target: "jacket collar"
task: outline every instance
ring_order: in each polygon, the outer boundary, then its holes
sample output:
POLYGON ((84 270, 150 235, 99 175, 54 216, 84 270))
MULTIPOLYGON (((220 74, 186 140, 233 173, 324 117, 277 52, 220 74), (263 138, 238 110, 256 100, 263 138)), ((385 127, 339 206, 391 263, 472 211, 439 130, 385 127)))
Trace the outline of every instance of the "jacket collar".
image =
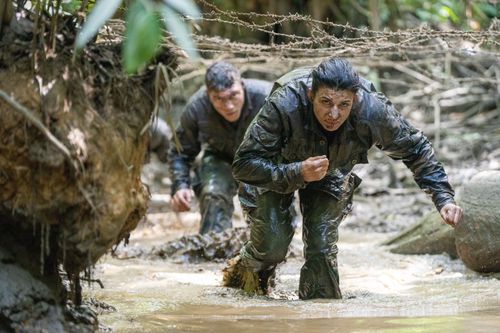
POLYGON ((244 104, 243 104, 241 112, 239 121, 243 121, 250 116, 251 112, 250 111, 248 111, 253 109, 253 102, 248 92, 247 87, 245 80, 246 79, 242 79, 241 83, 242 83, 244 94, 244 104))

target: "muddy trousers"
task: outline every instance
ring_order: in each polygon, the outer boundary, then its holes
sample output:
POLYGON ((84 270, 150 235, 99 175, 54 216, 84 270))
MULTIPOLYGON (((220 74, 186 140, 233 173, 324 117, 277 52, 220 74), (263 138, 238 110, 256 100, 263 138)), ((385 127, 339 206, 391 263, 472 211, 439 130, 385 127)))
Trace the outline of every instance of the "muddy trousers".
MULTIPOLYGON (((309 189, 299 190, 300 205, 303 218, 303 236, 305 262, 300 272, 299 295, 300 299, 325 298, 342 298, 339 286, 339 277, 337 265, 337 256, 338 226, 351 208, 352 195, 347 195, 339 201, 331 195, 321 191, 309 189)), ((248 211, 248 217, 251 221, 251 239, 242 249, 241 256, 245 264, 257 271, 274 270, 277 264, 284 260, 294 233, 291 222, 292 218, 289 207, 293 200, 293 194, 283 194, 270 191, 258 195, 256 199, 256 207, 248 211)))
POLYGON ((232 216, 234 211, 233 198, 237 192, 237 184, 232 175, 231 164, 232 163, 206 151, 199 166, 196 170, 196 177, 193 183, 193 188, 199 202, 201 215, 200 234, 205 234, 212 231, 216 232, 220 232, 232 227, 232 216))

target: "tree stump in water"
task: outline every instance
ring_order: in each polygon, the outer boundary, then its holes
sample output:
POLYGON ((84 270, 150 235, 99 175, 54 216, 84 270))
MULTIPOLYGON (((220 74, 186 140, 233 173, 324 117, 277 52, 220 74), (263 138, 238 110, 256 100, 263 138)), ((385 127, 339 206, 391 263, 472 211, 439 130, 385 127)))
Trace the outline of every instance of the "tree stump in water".
POLYGON ((391 247, 390 251, 394 253, 403 254, 438 254, 447 253, 453 258, 457 258, 457 254, 455 246, 454 230, 448 225, 444 223, 440 215, 437 211, 432 211, 415 224, 382 244, 387 245, 391 247))
POLYGON ((463 188, 462 199, 460 203, 464 211, 464 217, 460 224, 456 227, 455 234, 455 241, 458 254, 467 267, 478 272, 500 272, 500 171, 485 171, 478 174, 471 179, 463 188))

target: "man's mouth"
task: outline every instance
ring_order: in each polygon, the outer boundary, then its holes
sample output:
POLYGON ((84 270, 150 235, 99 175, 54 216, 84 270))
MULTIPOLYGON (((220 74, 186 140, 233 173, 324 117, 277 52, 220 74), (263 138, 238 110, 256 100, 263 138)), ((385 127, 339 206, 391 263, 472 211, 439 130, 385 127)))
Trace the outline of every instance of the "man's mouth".
POLYGON ((337 122, 327 121, 326 123, 327 127, 331 128, 335 128, 339 123, 337 120, 337 122))

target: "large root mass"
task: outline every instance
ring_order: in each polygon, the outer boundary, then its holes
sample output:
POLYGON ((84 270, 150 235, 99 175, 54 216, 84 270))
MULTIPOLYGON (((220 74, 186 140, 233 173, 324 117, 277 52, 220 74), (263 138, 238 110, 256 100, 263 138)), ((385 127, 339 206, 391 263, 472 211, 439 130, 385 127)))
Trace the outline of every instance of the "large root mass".
MULTIPOLYGON (((0 100, 0 207, 1 250, 8 250, 2 263, 22 267, 35 279, 43 281, 53 290, 51 297, 58 303, 65 299, 59 272, 62 267, 72 282, 79 273, 92 265, 109 249, 134 229, 146 210, 149 193, 139 179, 148 143, 148 131, 143 130, 148 123, 154 108, 154 70, 145 70, 142 74, 131 77, 123 75, 120 64, 120 45, 116 43, 102 43, 88 48, 74 58, 72 45, 58 45, 54 51, 33 48, 31 37, 6 30, 0 42, 0 89, 4 96, 0 100)), ((16 327, 7 313, 15 304, 0 304, 0 319, 7 317, 8 326, 16 327)), ((1 287, 3 299, 15 292, 1 287)), ((1 284, 8 283, 14 276, 2 276, 1 284)))

